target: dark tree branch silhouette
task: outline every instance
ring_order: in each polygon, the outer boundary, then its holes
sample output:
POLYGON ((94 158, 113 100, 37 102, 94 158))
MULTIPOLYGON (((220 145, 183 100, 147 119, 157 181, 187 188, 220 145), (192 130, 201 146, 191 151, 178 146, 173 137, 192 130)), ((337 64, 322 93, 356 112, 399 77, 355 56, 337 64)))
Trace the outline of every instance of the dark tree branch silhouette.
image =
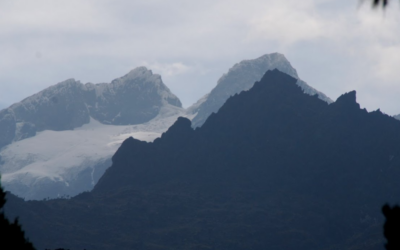
POLYGON ((383 6, 381 7, 386 8, 387 4, 388 6, 389 0, 373 0, 373 7, 378 7, 383 6))
MULTIPOLYGON (((382 7, 384 9, 388 6, 391 0, 369 0, 366 2, 370 2, 372 3, 372 7, 375 8, 380 8, 382 7)), ((365 3, 365 0, 360 0, 358 1, 362 4, 365 3)))

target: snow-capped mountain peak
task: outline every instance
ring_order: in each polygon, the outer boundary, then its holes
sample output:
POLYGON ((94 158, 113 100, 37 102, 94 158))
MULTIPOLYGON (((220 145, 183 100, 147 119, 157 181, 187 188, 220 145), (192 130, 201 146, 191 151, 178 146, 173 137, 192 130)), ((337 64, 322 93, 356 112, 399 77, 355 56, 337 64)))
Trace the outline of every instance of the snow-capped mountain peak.
POLYGON ((129 72, 129 73, 120 78, 116 79, 111 82, 111 86, 115 87, 119 87, 123 86, 127 84, 130 85, 151 84, 158 86, 162 83, 161 78, 161 76, 157 74, 153 74, 151 70, 149 70, 145 67, 137 67, 129 72))
POLYGON ((199 127, 204 123, 211 113, 216 113, 229 97, 241 92, 241 91, 248 90, 253 86, 255 82, 260 80, 266 71, 276 69, 293 77, 298 79, 297 84, 302 88, 305 93, 312 95, 317 94, 319 98, 329 103, 333 102, 329 97, 311 87, 299 78, 295 69, 291 65, 284 55, 277 53, 273 53, 271 54, 267 54, 255 59, 249 60, 244 60, 236 64, 225 74, 219 79, 216 86, 200 104, 198 103, 194 104, 195 107, 190 107, 189 110, 192 110, 197 113, 192 122, 192 127, 199 127))
POLYGON ((144 66, 140 66, 130 71, 129 73, 122 77, 122 78, 127 79, 132 79, 147 78, 154 77, 161 78, 161 76, 156 74, 153 74, 151 70, 148 69, 144 66))
POLYGON ((225 76, 230 73, 243 71, 247 69, 253 68, 253 70, 258 70, 266 72, 264 67, 276 68, 285 73, 297 79, 299 78, 296 69, 293 68, 290 63, 283 54, 277 53, 272 53, 270 54, 266 54, 262 56, 255 59, 245 60, 235 64, 232 68, 230 68, 227 74, 220 78, 218 82, 223 81, 225 76))
POLYGON ((282 54, 273 53, 251 60, 245 60, 236 64, 219 79, 215 88, 189 108, 184 110, 179 99, 164 85, 161 76, 144 67, 135 68, 123 76, 114 80, 110 83, 82 83, 74 79, 69 79, 48 88, 19 102, 0 112, 0 169, 6 189, 26 199, 39 199, 61 195, 74 195, 91 189, 104 172, 111 164, 111 157, 123 141, 131 136, 140 140, 151 141, 160 136, 181 116, 193 119, 193 126, 201 126, 212 112, 217 112, 229 97, 244 90, 249 90, 255 82, 260 80, 267 70, 277 69, 297 79, 297 83, 305 93, 312 95, 316 94, 325 101, 331 102, 331 100, 299 79, 296 71, 282 54))
POLYGON ((163 83, 160 75, 154 74, 145 67, 138 67, 124 76, 109 83, 94 84, 90 83, 84 84, 73 79, 66 80, 48 88, 21 101, 0 112, 0 148, 14 141, 30 137, 43 130, 53 130, 58 131, 74 129, 88 123, 91 117, 104 124, 125 125, 144 123, 157 116, 161 107, 170 104, 181 108, 181 102, 163 83), (27 124, 29 131, 23 136, 17 136, 17 123, 27 124))
POLYGON ((73 79, 69 79, 49 87, 44 90, 21 101, 0 112, 0 171, 3 176, 3 183, 7 189, 20 196, 30 199, 40 199, 46 197, 57 197, 57 193, 74 195, 91 188, 104 171, 111 164, 110 159, 122 141, 131 136, 140 139, 150 141, 161 135, 180 116, 186 116, 186 112, 181 106, 181 102, 163 83, 160 75, 154 74, 145 67, 139 67, 132 70, 127 74, 108 83, 101 83, 97 84, 89 83, 84 84, 73 79))

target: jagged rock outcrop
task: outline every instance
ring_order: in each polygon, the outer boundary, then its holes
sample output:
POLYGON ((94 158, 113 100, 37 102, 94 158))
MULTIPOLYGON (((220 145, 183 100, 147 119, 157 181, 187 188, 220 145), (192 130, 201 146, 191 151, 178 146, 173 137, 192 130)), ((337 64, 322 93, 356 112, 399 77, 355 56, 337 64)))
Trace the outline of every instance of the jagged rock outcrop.
POLYGON ((140 67, 130 72, 124 76, 111 82, 111 84, 102 84, 94 85, 89 83, 85 85, 88 92, 88 108, 89 112, 93 118, 105 124, 122 125, 129 125, 145 123, 155 117, 159 112, 162 106, 168 104, 179 107, 182 107, 180 100, 174 95, 170 91, 162 82, 160 75, 154 74, 149 70, 144 67, 140 67))
POLYGON ((332 103, 332 100, 324 94, 307 85, 304 81, 300 80, 295 69, 291 65, 284 55, 277 53, 273 53, 264 55, 256 59, 242 61, 236 64, 225 74, 218 80, 217 85, 212 91, 191 107, 188 109, 192 112, 197 114, 192 121, 192 127, 200 127, 212 113, 216 113, 229 97, 241 92, 241 91, 248 90, 253 86, 254 82, 258 81, 264 74, 268 70, 277 69, 297 79, 297 84, 302 88, 304 92, 310 95, 318 95, 318 97, 328 103, 332 103))

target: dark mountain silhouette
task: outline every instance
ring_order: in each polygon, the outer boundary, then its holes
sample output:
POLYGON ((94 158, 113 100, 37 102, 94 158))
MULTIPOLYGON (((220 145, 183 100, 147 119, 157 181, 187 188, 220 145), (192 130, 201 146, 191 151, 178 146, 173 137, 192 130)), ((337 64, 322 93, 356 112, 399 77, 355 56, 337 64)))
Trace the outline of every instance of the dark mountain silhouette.
POLYGON ((299 78, 297 72, 283 54, 277 53, 269 53, 255 59, 248 60, 244 60, 234 65, 219 79, 216 86, 204 97, 187 109, 187 111, 197 115, 192 120, 192 126, 193 128, 202 126, 207 119, 213 112, 216 113, 226 101, 230 97, 243 91, 246 91, 253 87, 254 83, 262 78, 266 71, 276 69, 297 79, 296 84, 300 86, 304 92, 310 95, 318 95, 321 100, 331 103, 332 101, 329 97, 310 86, 299 78))
POLYGON ((268 71, 250 90, 229 98, 216 114, 212 114, 202 127, 192 130, 190 120, 181 118, 160 138, 150 144, 130 138, 125 141, 113 157, 113 163, 90 193, 83 193, 69 200, 32 201, 26 202, 11 195, 5 211, 12 218, 18 215, 28 235, 38 249, 63 247, 73 249, 224 249, 229 250, 256 249, 308 249, 384 249, 382 203, 400 203, 400 122, 378 111, 368 113, 357 104, 355 91, 346 93, 330 104, 303 93, 295 79, 277 70, 268 71))

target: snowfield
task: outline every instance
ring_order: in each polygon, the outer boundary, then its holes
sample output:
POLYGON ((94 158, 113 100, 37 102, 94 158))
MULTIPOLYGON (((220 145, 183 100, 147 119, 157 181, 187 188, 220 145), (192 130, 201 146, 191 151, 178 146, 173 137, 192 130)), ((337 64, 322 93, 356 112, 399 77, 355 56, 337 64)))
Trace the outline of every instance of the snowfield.
POLYGON ((37 194, 43 192, 43 183, 57 183, 58 188, 61 182, 67 190, 70 186, 75 185, 69 192, 64 190, 63 195, 76 195, 75 190, 79 189, 75 183, 81 173, 91 172, 88 179, 84 180, 86 189, 93 187, 98 179, 94 177, 96 166, 109 160, 124 140, 130 137, 140 140, 150 142, 159 137, 181 116, 191 119, 195 115, 187 115, 184 109, 170 105, 165 105, 161 110, 159 115, 147 123, 129 126, 105 125, 91 118, 89 123, 73 130, 61 131, 55 131, 45 130, 30 138, 15 142, 2 149, 0 155, 2 163, 0 169, 2 176, 2 183, 7 190, 26 199, 42 199, 47 197, 58 196, 59 192, 55 193, 45 192, 47 196, 37 194), (41 191, 35 191, 36 185, 41 191))

